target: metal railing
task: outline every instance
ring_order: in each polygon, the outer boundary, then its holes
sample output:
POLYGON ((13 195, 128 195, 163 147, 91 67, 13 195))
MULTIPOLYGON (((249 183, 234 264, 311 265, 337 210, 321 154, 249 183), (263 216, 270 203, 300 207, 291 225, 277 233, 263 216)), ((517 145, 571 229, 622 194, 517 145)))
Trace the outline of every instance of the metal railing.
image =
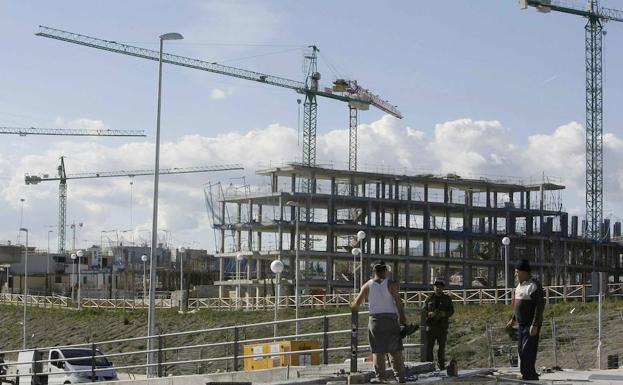
MULTIPOLYGON (((238 298, 232 297, 188 298, 188 309, 236 310, 240 309, 251 310, 264 310, 275 309, 275 296, 251 296, 238 298)), ((472 304, 504 304, 506 296, 510 298, 512 294, 512 289, 496 288, 447 290, 454 303, 467 305, 472 304)), ((547 303, 574 301, 586 302, 587 300, 597 298, 597 294, 592 290, 592 285, 560 285, 558 286, 545 286, 544 290, 547 303)), ((315 308, 326 308, 350 306, 355 295, 351 293, 343 294, 305 295, 299 295, 300 307, 315 308)), ((133 299, 115 299, 81 298, 81 308, 110 308, 139 309, 147 307, 148 302, 141 298, 133 299)), ((68 297, 60 297, 32 296, 28 295, 28 305, 40 307, 73 307, 78 305, 68 297)), ((407 306, 414 307, 422 306, 424 302, 434 291, 403 291, 399 293, 407 306)), ((13 304, 22 304, 24 295, 0 293, 0 303, 13 304)), ((623 299, 623 283, 612 283, 608 285, 607 296, 623 299)), ((160 308, 173 308, 179 306, 178 302, 169 298, 157 298, 155 307, 160 308)), ((279 296, 278 308, 295 308, 295 296, 279 296)))
MULTIPOLYGON (((14 350, 2 352, 7 360, 5 364, 8 373, 0 376, 0 381, 15 383, 15 379, 25 376, 43 376, 50 375, 51 366, 60 360, 47 358, 49 351, 80 348, 89 350, 92 354, 79 359, 90 359, 91 368, 82 370, 64 370, 64 374, 80 373, 95 380, 100 372, 114 370, 118 373, 133 375, 145 373, 150 366, 158 376, 198 374, 217 370, 238 371, 243 369, 242 363, 247 360, 254 362, 268 359, 272 363, 267 367, 291 366, 293 356, 318 354, 319 363, 343 362, 345 358, 352 357, 351 366, 356 371, 358 353, 369 351, 366 328, 368 311, 358 313, 354 312, 221 327, 190 331, 160 334, 153 336, 155 349, 146 350, 148 337, 137 337, 71 345, 36 348, 42 358, 18 362, 18 354, 24 350, 14 350), (284 348, 282 344, 294 341, 309 342, 310 338, 317 341, 317 348, 284 348), (123 364, 109 367, 98 367, 95 360, 103 358, 123 362, 123 364), (270 352, 259 352, 252 347, 269 344, 270 352), (302 333, 297 335, 292 333, 295 322, 300 322, 302 333), (147 364, 148 353, 155 353, 157 358, 153 364, 147 364), (282 334, 272 335, 273 325, 277 325, 282 334), (359 326, 359 317, 365 322, 362 330, 359 326)), ((405 348, 417 348, 421 345, 415 341, 405 344, 405 348)))

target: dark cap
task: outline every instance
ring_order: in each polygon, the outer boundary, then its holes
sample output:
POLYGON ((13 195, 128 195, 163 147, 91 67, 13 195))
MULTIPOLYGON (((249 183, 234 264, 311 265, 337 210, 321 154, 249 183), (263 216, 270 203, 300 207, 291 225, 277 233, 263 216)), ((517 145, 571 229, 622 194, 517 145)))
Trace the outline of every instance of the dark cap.
POLYGON ((531 271, 531 267, 529 261, 525 259, 519 261, 516 266, 515 265, 516 270, 523 271, 531 271))
POLYGON ((438 278, 434 280, 433 286, 440 286, 445 287, 445 281, 444 283, 443 279, 438 278))
POLYGON ((373 269, 378 272, 387 270, 387 266, 386 266, 384 261, 378 261, 374 263, 373 269))

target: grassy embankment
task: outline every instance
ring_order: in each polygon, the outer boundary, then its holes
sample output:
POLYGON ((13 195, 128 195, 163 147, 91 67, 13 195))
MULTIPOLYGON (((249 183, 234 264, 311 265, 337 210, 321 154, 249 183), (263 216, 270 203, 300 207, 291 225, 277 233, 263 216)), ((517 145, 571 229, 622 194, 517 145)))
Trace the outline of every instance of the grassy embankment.
MULTIPOLYGON (((52 346, 104 341, 143 336, 146 332, 147 312, 143 310, 84 310, 30 308, 29 313, 28 332, 29 346, 52 346)), ((557 357, 558 366, 574 368, 596 367, 597 325, 597 303, 569 302, 547 306, 540 344, 539 365, 552 367, 557 357), (557 325, 556 352, 555 356, 551 328, 552 317, 557 325)), ((493 358, 497 366, 504 366, 508 364, 507 354, 514 344, 504 330, 504 326, 510 315, 509 307, 502 305, 476 305, 464 306, 455 304, 456 312, 451 323, 448 341, 447 356, 456 358, 461 367, 488 367, 493 358)), ((159 310, 157 317, 157 333, 169 333, 272 321, 273 311, 217 311, 201 310, 193 313, 179 314, 173 310, 159 310)), ((607 354, 623 353, 623 301, 605 301, 602 348, 604 367, 607 354)), ((22 345, 22 307, 2 305, 0 309, 0 350, 20 349, 22 345)), ((168 337, 163 340, 163 347, 172 347, 229 341, 233 340, 233 330, 195 334, 184 336, 168 337)), ((166 354, 166 360, 193 359, 231 355, 231 347, 172 350, 166 354)), ((106 352, 127 352, 145 349, 146 343, 143 339, 100 347, 106 352)), ((223 361, 199 364, 189 364, 184 367, 168 368, 172 372, 183 371, 202 372, 225 368, 223 361)), ((261 326, 240 331, 240 339, 272 336, 272 326, 261 326)), ((347 308, 331 309, 300 309, 302 317, 348 312, 347 308)), ((348 316, 331 321, 331 330, 348 330, 350 320, 348 316)), ((115 357, 115 364, 119 365, 142 361, 145 355, 115 357)), ((302 332, 322 331, 322 321, 302 322, 302 332)), ((331 338, 331 346, 346 346, 349 342, 349 335, 345 334, 331 338)), ((365 341, 366 316, 361 318, 361 344, 365 341)), ((280 335, 293 333, 293 325, 280 326, 280 335)), ((347 357, 347 352, 331 354, 332 360, 342 360, 347 357)), ((282 311, 279 319, 293 318, 293 311, 282 311)), ((420 359, 416 353, 409 352, 408 358, 412 360, 420 359)), ((419 342, 417 335, 412 342, 419 342)))

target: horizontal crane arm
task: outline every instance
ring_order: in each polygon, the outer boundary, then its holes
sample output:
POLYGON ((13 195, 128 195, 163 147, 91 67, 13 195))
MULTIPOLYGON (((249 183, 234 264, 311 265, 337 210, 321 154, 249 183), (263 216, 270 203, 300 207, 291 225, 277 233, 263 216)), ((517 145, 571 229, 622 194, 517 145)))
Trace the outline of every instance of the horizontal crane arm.
MULTIPOLYGON (((163 62, 171 64, 253 81, 294 90, 300 94, 310 93, 316 95, 346 102, 353 101, 363 103, 369 103, 369 101, 356 97, 338 95, 328 92, 307 89, 303 82, 293 80, 229 66, 171 54, 163 53, 163 62)), ((70 32, 39 25, 39 32, 35 35, 49 38, 108 51, 155 61, 159 61, 159 51, 147 49, 70 32)))
MULTIPOLYGON (((305 87, 304 83, 279 77, 269 75, 253 71, 246 70, 211 62, 165 53, 163 53, 163 62, 235 77, 259 82, 281 87, 293 89, 299 92, 303 91, 305 87)), ((157 51, 101 39, 61 30, 44 26, 40 26, 40 30, 36 35, 90 47, 142 58, 157 61, 159 61, 159 52, 157 51)))
POLYGON ((32 135, 70 136, 104 136, 127 137, 146 137, 144 130, 117 130, 105 129, 101 130, 87 129, 64 129, 42 128, 38 128, 32 127, 28 128, 14 127, 0 127, 0 134, 16 134, 21 136, 32 135))
MULTIPOLYGON (((146 169, 144 170, 128 170, 97 172, 92 172, 68 174, 64 179, 78 179, 101 178, 126 176, 130 177, 139 176, 154 175, 154 171, 146 169)), ((207 172, 219 171, 240 170, 245 169, 239 164, 230 164, 232 165, 208 166, 204 166, 181 168, 172 168, 160 169, 160 174, 181 174, 207 172)), ((58 181, 63 178, 58 177, 53 177, 51 178, 46 175, 41 176, 31 175, 25 175, 25 185, 36 184, 47 181, 58 181)))
POLYGON ((597 9, 592 9, 572 2, 559 0, 522 0, 522 8, 529 6, 536 7, 538 10, 547 12, 552 10, 555 11, 572 14, 589 18, 591 17, 606 20, 623 22, 623 11, 601 7, 597 7, 597 9))

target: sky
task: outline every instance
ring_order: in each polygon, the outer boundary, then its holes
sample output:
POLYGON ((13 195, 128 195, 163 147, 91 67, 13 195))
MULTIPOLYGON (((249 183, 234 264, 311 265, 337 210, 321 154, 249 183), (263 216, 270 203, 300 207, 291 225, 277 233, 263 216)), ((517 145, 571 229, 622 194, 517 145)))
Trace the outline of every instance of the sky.
MULTIPOLYGON (((58 182, 24 185, 24 174, 56 174, 60 156, 65 156, 67 173, 154 168, 158 63, 35 36, 39 25, 157 50, 159 34, 179 31, 185 40, 165 42, 165 52, 303 81, 303 54, 312 43, 320 49, 318 65, 324 86, 339 78, 353 79, 398 107, 405 118, 397 119, 373 109, 359 113, 360 170, 382 169, 410 174, 431 173, 541 180, 545 174, 568 186, 563 195, 564 210, 584 217, 585 102, 584 19, 572 15, 521 10, 517 0, 358 1, 215 0, 66 2, 0 0, 0 52, 0 127, 97 128, 145 130, 146 138, 98 138, 1 135, 0 142, 0 243, 17 242, 20 225, 30 230, 30 245, 55 250, 58 215, 58 182)), ((204 185, 218 182, 233 190, 244 182, 258 186, 269 182, 255 175, 255 169, 301 160, 298 95, 294 91, 167 64, 163 72, 161 168, 241 163, 246 170, 160 177, 159 238, 174 247, 202 247, 214 252, 214 237, 204 198, 204 185)), ((83 223, 76 233, 76 248, 119 240, 123 241, 149 239, 153 191, 153 177, 68 181, 67 223, 83 223)), ((604 216, 614 222, 623 218, 623 108, 623 50, 623 23, 608 22, 605 27, 604 46, 604 216)), ((348 110, 341 101, 318 99, 318 163, 346 169, 348 158, 348 110)), ((620 1, 603 1, 601 6, 622 8, 620 1)), ((72 248, 72 234, 69 230, 67 247, 72 248)))

